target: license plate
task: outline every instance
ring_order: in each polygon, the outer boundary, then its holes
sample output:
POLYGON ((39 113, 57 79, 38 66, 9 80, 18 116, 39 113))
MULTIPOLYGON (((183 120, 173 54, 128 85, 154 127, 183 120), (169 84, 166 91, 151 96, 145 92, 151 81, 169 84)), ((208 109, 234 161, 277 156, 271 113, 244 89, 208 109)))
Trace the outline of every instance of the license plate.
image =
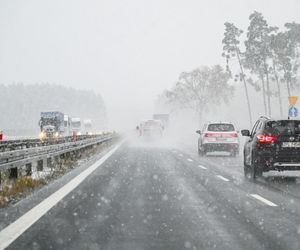
POLYGON ((215 138, 218 140, 216 141, 227 141, 227 138, 219 137, 215 138))
POLYGON ((282 145, 282 147, 289 148, 290 147, 294 147, 299 148, 300 146, 300 142, 283 142, 282 145))

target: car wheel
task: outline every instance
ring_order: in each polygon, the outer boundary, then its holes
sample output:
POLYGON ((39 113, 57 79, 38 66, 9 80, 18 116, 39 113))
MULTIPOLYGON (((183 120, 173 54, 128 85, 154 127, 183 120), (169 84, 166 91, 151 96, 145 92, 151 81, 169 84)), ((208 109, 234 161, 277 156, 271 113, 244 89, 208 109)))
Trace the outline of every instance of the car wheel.
POLYGON ((230 154, 230 156, 235 157, 239 156, 238 155, 238 151, 234 150, 236 151, 232 151, 230 154))
POLYGON ((244 172, 245 178, 249 181, 254 181, 256 178, 256 174, 252 166, 245 165, 244 168, 244 172))
POLYGON ((203 147, 202 150, 199 145, 198 147, 198 152, 199 156, 203 156, 207 153, 206 152, 203 147))
POLYGON ((198 146, 198 154, 199 156, 203 156, 204 154, 204 153, 198 146))
MULTIPOLYGON (((258 177, 262 176, 262 172, 258 166, 259 163, 258 159, 254 153, 253 153, 251 157, 251 164, 250 166, 248 165, 244 162, 244 174, 246 179, 250 181, 255 181, 257 177, 258 177)), ((245 160, 245 157, 244 158, 245 160)))

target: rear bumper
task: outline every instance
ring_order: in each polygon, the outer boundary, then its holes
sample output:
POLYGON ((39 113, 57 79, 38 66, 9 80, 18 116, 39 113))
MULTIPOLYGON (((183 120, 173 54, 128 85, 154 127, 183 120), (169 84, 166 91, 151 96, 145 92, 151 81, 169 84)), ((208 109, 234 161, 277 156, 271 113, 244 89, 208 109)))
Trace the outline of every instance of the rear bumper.
POLYGON ((230 152, 235 151, 239 151, 239 144, 237 143, 206 143, 202 145, 205 151, 208 152, 213 152, 218 151, 222 152, 223 151, 230 152))
POLYGON ((271 165, 266 167, 266 171, 274 170, 281 171, 287 171, 285 170, 291 171, 295 171, 300 170, 300 162, 294 163, 288 163, 276 162, 271 165))
POLYGON ((300 156, 299 152, 279 152, 281 151, 276 152, 276 151, 263 150, 258 153, 259 161, 259 165, 263 168, 261 169, 265 172, 272 170, 282 171, 289 170, 300 170, 300 156))

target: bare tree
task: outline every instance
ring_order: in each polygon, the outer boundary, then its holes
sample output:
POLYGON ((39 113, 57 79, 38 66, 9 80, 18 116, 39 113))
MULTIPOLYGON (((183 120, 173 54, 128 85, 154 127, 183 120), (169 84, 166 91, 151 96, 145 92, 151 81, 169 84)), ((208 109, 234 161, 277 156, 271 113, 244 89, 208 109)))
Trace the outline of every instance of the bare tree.
POLYGON ((222 41, 223 45, 223 51, 224 51, 222 55, 226 58, 227 66, 227 70, 232 76, 231 71, 229 65, 229 60, 236 57, 239 65, 240 72, 239 77, 242 80, 244 87, 246 99, 248 111, 249 121, 251 127, 252 123, 252 115, 250 102, 247 84, 245 77, 244 68, 242 62, 242 58, 241 60, 242 55, 241 51, 239 47, 240 43, 239 38, 243 31, 237 28, 234 24, 226 22, 225 25, 225 29, 224 38, 222 41))
POLYGON ((223 102, 227 102, 232 94, 233 92, 233 87, 228 84, 229 78, 229 74, 223 70, 223 68, 219 65, 211 67, 206 67, 198 68, 190 72, 185 72, 181 73, 178 81, 172 89, 166 92, 167 101, 180 109, 184 108, 193 110, 197 114, 200 124, 202 120, 204 112, 209 110, 209 105, 219 105, 223 102))

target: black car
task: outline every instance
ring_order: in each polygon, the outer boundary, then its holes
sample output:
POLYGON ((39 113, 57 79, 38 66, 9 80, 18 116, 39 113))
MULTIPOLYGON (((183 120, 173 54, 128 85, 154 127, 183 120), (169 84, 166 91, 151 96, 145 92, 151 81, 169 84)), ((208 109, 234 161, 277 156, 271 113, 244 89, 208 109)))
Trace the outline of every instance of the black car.
POLYGON ((249 137, 244 146, 244 169, 245 177, 253 181, 257 176, 261 176, 263 172, 267 172, 271 170, 283 171, 286 170, 300 170, 300 120, 278 120, 265 117, 260 117, 253 127, 251 132, 248 130, 242 130, 241 132, 243 136, 249 137))

